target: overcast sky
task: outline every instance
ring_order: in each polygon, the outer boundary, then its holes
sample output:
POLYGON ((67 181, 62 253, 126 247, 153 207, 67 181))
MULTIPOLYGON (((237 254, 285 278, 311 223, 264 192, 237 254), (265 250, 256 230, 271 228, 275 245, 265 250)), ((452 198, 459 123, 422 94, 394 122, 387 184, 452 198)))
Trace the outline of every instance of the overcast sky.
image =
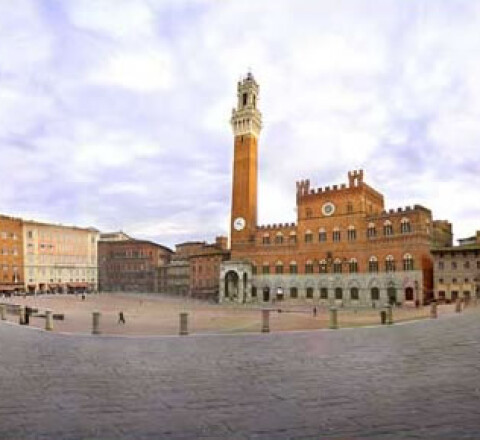
POLYGON ((480 228, 480 0, 457 0, 243 1, 125 0, 0 0, 0 213, 79 226, 94 226, 103 231, 122 230, 136 237, 151 239, 170 246, 185 240, 209 239, 228 233, 233 143, 229 119, 236 100, 236 82, 250 67, 260 86, 260 107, 265 121, 259 144, 259 219, 261 223, 295 221, 295 181, 309 177, 314 187, 345 183, 349 169, 364 168, 367 182, 384 194, 387 208, 420 204, 432 209, 434 218, 452 220, 456 238, 470 235, 480 228))

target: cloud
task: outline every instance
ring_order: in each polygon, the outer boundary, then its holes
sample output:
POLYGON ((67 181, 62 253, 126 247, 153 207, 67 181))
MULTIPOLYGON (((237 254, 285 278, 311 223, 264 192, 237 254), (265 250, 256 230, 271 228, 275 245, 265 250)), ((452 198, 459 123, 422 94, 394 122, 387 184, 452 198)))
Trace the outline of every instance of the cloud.
POLYGON ((0 0, 0 163, 2 212, 73 224, 94 225, 103 230, 116 229, 171 245, 180 240, 210 238, 227 231, 230 205, 233 143, 229 120, 236 98, 236 81, 250 66, 261 87, 259 105, 265 121, 259 144, 259 213, 261 222, 279 222, 295 220, 295 180, 310 177, 314 185, 323 186, 344 182, 349 169, 364 167, 367 181, 386 195, 387 208, 419 203, 431 208, 435 217, 452 219, 457 236, 470 235, 478 225, 478 212, 471 207, 480 183, 480 82, 479 6, 474 2, 375 0, 306 1, 270 0, 259 2, 222 1, 80 0, 74 2, 21 0, 14 7, 0 0))

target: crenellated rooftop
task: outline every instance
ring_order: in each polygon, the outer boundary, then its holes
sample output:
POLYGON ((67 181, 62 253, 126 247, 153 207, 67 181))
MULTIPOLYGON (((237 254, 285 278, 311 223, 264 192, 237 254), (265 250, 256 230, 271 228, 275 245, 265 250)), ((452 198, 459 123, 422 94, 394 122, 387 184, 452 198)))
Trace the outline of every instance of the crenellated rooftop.
POLYGON ((277 223, 279 224, 274 223, 274 224, 261 225, 257 226, 257 230, 262 230, 266 231, 268 230, 279 231, 283 229, 296 228, 296 223, 277 223))
POLYGON ((342 184, 330 186, 311 188, 309 179, 300 180, 296 182, 297 196, 297 200, 304 197, 314 195, 327 194, 335 192, 345 191, 357 188, 369 188, 367 189, 379 197, 383 196, 363 181, 364 175, 363 170, 348 171, 348 184, 342 184))

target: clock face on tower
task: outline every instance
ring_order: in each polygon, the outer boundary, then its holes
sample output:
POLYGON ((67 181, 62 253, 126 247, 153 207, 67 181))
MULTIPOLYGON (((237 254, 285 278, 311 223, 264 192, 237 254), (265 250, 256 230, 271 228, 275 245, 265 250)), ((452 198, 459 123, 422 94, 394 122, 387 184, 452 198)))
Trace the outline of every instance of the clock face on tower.
POLYGON ((335 205, 329 201, 322 206, 322 211, 323 215, 328 216, 332 215, 333 214, 335 210, 335 205))
POLYGON ((240 231, 244 229, 246 225, 246 223, 245 219, 241 217, 237 217, 234 221, 233 224, 235 230, 240 231))

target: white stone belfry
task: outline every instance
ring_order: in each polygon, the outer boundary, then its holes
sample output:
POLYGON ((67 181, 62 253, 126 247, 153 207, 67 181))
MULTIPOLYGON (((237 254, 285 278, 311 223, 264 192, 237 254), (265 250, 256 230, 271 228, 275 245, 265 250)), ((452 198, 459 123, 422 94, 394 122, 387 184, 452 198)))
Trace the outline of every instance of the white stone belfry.
POLYGON ((257 109, 259 94, 259 86, 250 72, 249 72, 246 77, 237 83, 237 108, 232 109, 231 125, 235 136, 251 134, 258 138, 262 127, 262 117, 261 112, 257 109))

